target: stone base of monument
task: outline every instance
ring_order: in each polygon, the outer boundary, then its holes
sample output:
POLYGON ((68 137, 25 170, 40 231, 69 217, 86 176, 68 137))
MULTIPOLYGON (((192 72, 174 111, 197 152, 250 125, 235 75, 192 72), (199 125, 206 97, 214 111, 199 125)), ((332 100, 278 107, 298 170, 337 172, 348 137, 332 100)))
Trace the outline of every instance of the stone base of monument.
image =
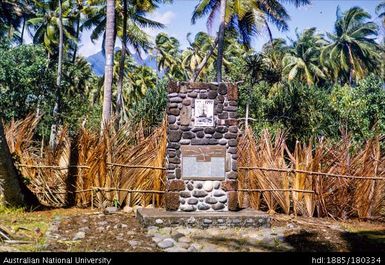
POLYGON ((216 227, 258 227, 269 228, 271 225, 271 219, 269 215, 263 212, 250 209, 244 209, 236 212, 226 211, 221 212, 217 211, 205 212, 192 212, 188 213, 179 211, 166 211, 165 209, 157 208, 143 208, 137 210, 137 218, 144 227, 155 226, 161 227, 176 226, 181 226, 201 228, 216 227))

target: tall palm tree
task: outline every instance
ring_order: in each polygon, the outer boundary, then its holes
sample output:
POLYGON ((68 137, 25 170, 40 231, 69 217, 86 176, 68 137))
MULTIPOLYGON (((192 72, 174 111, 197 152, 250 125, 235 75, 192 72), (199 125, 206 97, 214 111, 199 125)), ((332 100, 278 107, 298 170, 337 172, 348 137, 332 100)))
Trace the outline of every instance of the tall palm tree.
MULTIPOLYGON (((123 0, 122 15, 122 24, 119 28, 118 36, 121 38, 122 46, 122 50, 119 65, 120 70, 119 71, 117 87, 118 90, 116 102, 116 112, 119 117, 122 109, 123 99, 122 95, 123 85, 123 79, 124 65, 126 54, 130 52, 127 48, 127 44, 131 44, 137 51, 140 56, 140 48, 147 50, 150 46, 148 38, 143 33, 141 28, 134 24, 131 18, 142 16, 144 18, 145 13, 153 10, 157 6, 151 1, 142 1, 139 3, 131 0, 128 4, 128 0, 123 0), (140 34, 145 38, 137 38, 140 34), (130 28, 130 32, 126 29, 129 27, 130 28)), ((144 26, 149 27, 158 27, 162 29, 163 25, 154 21, 147 20, 144 26)), ((142 23, 144 20, 142 19, 142 23)))
POLYGON ((81 17, 83 12, 86 7, 85 1, 83 0, 73 0, 71 3, 71 16, 73 19, 73 24, 74 40, 72 43, 73 48, 72 58, 72 62, 75 63, 78 50, 78 43, 80 39, 81 29, 82 18, 81 17))
POLYGON ((220 27, 218 33, 216 42, 218 42, 217 75, 217 81, 221 81, 222 72, 221 61, 224 59, 222 55, 224 42, 224 32, 225 28, 234 28, 238 33, 243 44, 249 47, 252 37, 258 35, 264 29, 271 33, 269 23, 274 24, 279 30, 287 30, 288 26, 286 21, 290 18, 282 3, 292 3, 297 7, 303 5, 309 4, 311 0, 272 0, 268 1, 262 0, 200 0, 194 10, 192 18, 192 23, 195 23, 197 19, 208 15, 207 24, 210 28, 218 12, 220 15, 220 27))
POLYGON ((105 62, 105 68, 104 83, 103 87, 104 89, 103 100, 103 104, 102 121, 101 128, 104 129, 104 127, 109 121, 111 117, 112 99, 112 93, 113 71, 114 56, 115 36, 115 0, 107 0, 106 24, 105 39, 105 55, 106 59, 105 62))
MULTIPOLYGON (((196 73, 199 66, 204 59, 207 52, 211 49, 214 42, 213 38, 206 33, 202 32, 198 32, 195 36, 194 41, 190 40, 191 33, 188 33, 187 36, 190 46, 182 52, 182 64, 184 68, 188 73, 190 80, 194 75, 196 73)), ((208 65, 210 66, 205 68, 207 70, 212 66, 215 60, 214 57, 216 56, 211 56, 208 65)), ((205 73, 202 71, 203 75, 205 73)))
POLYGON ((376 38, 378 34, 378 27, 373 21, 368 21, 371 17, 369 13, 359 7, 354 7, 341 14, 340 8, 337 8, 337 19, 334 26, 334 33, 327 33, 328 38, 330 39, 331 43, 325 47, 321 53, 321 62, 332 70, 335 80, 346 81, 351 83, 355 80, 363 78, 369 72, 374 71, 378 71, 379 54, 379 46, 376 42, 376 38))
POLYGON ((297 40, 293 41, 290 48, 286 54, 283 59, 283 73, 287 75, 287 79, 290 81, 295 79, 303 81, 310 85, 314 84, 318 80, 326 78, 323 68, 319 62, 319 58, 322 47, 327 44, 322 35, 316 33, 316 28, 312 27, 314 28, 306 29, 302 34, 296 33, 297 40))
POLYGON ((64 35, 62 14, 63 16, 62 7, 62 1, 58 0, 58 19, 59 39, 58 48, 59 52, 58 57, 57 80, 56 85, 56 97, 55 104, 53 110, 53 117, 54 121, 51 127, 50 141, 49 142, 52 149, 56 148, 56 138, 59 124, 60 120, 59 114, 60 110, 61 90, 62 71, 63 57, 64 35))
POLYGON ((53 109, 53 123, 51 127, 50 139, 49 143, 51 148, 55 148, 56 137, 60 120, 61 89, 63 54, 65 43, 65 38, 73 40, 73 35, 70 14, 71 11, 70 6, 70 0, 61 1, 63 0, 52 0, 41 2, 42 1, 33 0, 34 4, 33 6, 28 8, 31 13, 31 17, 27 22, 31 27, 30 31, 33 36, 34 43, 43 43, 48 52, 49 57, 57 52, 58 63, 57 66, 57 74, 55 99, 55 103, 53 109))
POLYGON ((145 66, 138 66, 130 75, 129 79, 132 81, 129 83, 129 87, 126 91, 126 102, 128 103, 128 107, 132 105, 133 103, 138 101, 145 96, 148 89, 154 89, 156 85, 157 76, 153 69, 149 67, 145 66))
MULTIPOLYGON (((120 38, 122 45, 122 51, 119 63, 120 71, 118 72, 117 87, 118 91, 116 101, 116 114, 120 115, 120 111, 122 110, 123 99, 122 95, 123 85, 123 76, 125 57, 129 52, 128 45, 135 49, 140 56, 141 50, 147 51, 151 47, 150 36, 144 32, 143 28, 162 28, 165 26, 158 22, 151 20, 146 17, 147 12, 154 10, 157 2, 161 0, 145 0, 141 1, 129 0, 121 0, 116 2, 115 9, 115 37, 120 38)), ((105 41, 106 9, 105 0, 90 0, 89 5, 85 10, 87 17, 81 28, 93 29, 91 36, 91 40, 93 41, 99 38, 103 35, 103 45, 105 41)))
POLYGON ((220 0, 220 8, 219 6, 220 14, 220 22, 218 34, 218 53, 216 63, 217 78, 217 82, 221 82, 222 80, 222 65, 223 57, 224 41, 226 21, 225 22, 226 12, 226 4, 227 0, 220 0))
POLYGON ((182 66, 182 60, 181 56, 180 43, 176 38, 168 36, 166 33, 159 33, 155 39, 155 46, 154 51, 155 49, 158 70, 163 70, 168 78, 173 79, 181 80, 186 78, 186 74, 184 70, 181 66, 182 66))

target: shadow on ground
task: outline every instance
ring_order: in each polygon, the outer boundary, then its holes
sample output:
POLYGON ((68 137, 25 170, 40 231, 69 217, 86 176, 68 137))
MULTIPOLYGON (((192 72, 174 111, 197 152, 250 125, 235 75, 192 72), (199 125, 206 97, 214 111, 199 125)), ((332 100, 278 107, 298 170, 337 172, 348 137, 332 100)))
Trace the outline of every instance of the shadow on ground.
POLYGON ((290 235, 285 238, 285 241, 291 245, 294 249, 294 251, 305 252, 337 252, 341 251, 346 252, 381 252, 385 251, 385 230, 376 230, 372 231, 348 232, 336 232, 335 236, 325 239, 320 232, 316 232, 300 231, 299 233, 290 235))
POLYGON ((361 252, 378 251, 385 252, 385 230, 378 230, 376 231, 364 231, 352 233, 342 233, 341 237, 346 241, 349 251, 356 252, 361 252))
POLYGON ((294 251, 307 252, 330 252, 341 251, 336 244, 336 242, 330 242, 324 239, 319 238, 319 234, 315 232, 301 231, 299 233, 290 235, 285 237, 285 241, 294 248, 294 251))

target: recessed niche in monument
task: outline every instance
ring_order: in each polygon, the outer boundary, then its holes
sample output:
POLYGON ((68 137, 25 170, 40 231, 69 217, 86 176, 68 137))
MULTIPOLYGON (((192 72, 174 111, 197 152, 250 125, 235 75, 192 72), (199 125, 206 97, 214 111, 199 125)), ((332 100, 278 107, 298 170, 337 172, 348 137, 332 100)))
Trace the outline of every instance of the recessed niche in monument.
POLYGON ((182 179, 203 180, 225 180, 225 169, 226 151, 225 147, 219 146, 181 146, 182 170, 182 179))
POLYGON ((214 126, 214 100, 200 99, 196 99, 195 101, 194 124, 196 126, 214 126))

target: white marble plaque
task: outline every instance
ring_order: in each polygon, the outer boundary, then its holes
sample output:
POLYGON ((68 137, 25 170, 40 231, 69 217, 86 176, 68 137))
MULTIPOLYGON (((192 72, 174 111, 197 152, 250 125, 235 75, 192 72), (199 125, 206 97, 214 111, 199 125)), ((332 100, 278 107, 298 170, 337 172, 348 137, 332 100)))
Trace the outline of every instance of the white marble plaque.
POLYGON ((218 146, 182 146, 182 178, 185 179, 217 180, 221 180, 225 179, 225 148, 218 146))

